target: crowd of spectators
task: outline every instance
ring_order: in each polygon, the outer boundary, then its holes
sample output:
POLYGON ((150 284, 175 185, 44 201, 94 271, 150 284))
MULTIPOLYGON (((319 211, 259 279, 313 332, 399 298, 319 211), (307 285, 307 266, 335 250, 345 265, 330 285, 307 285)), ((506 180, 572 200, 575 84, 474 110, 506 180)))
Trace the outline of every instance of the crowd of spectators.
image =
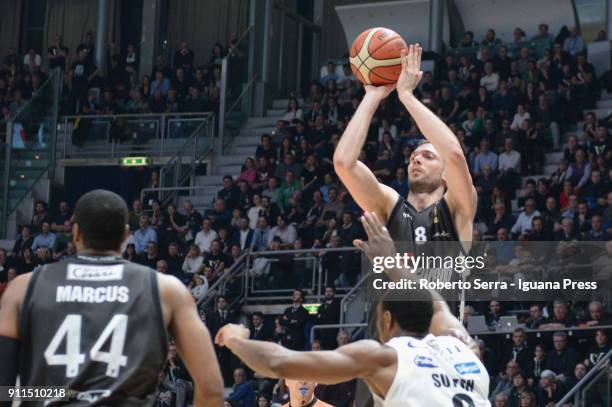
MULTIPOLYGON (((333 151, 365 91, 346 67, 329 63, 326 74, 312 82, 304 98, 290 97, 286 113, 245 162, 239 177, 225 176, 212 209, 198 211, 188 199, 180 209, 172 203, 163 208, 153 195, 131 203, 130 235, 123 257, 179 277, 201 304, 212 286, 247 252, 276 251, 280 253, 256 258, 249 271, 257 287, 295 289, 291 305, 277 318, 257 313, 252 315, 253 338, 278 341, 294 349, 316 348, 331 349, 351 339, 345 333, 327 329, 311 342, 306 329, 308 323, 337 323, 340 310, 334 287, 351 287, 360 275, 360 258, 357 252, 317 252, 326 276, 325 300, 315 317, 302 306, 310 283, 313 257, 284 250, 351 247, 354 239, 366 237, 358 219, 361 211, 333 171, 333 151)), ((435 72, 426 72, 416 95, 448 124, 463 146, 479 196, 473 240, 510 241, 610 241, 612 224, 611 118, 583 112, 595 108, 602 89, 610 90, 609 72, 596 76, 594 67, 585 60, 584 42, 574 28, 553 37, 543 23, 532 40, 548 44, 541 51, 525 44, 525 32, 515 29, 515 44, 502 44, 490 29, 478 45, 468 31, 459 46, 437 59, 435 72), (557 170, 543 177, 546 153, 561 152, 557 170), (563 134, 571 134, 565 145, 563 134)), ((501 304, 493 300, 488 309, 477 303, 466 307, 466 313, 485 313, 489 326, 496 329, 500 317, 510 311, 529 311, 520 321, 529 329, 544 329, 548 334, 537 337, 522 329, 514 330, 511 341, 495 334, 481 343, 483 361, 491 376, 491 398, 496 406, 541 405, 557 400, 610 349, 608 330, 575 331, 570 340, 563 329, 610 325, 610 303, 521 303, 501 304)), ((72 101, 83 100, 82 112, 112 112, 153 107, 161 94, 164 109, 194 105, 188 95, 195 97, 218 88, 218 60, 226 51, 217 44, 207 66, 195 69, 193 52, 183 43, 170 68, 162 58, 157 61, 151 81, 138 80, 136 51, 130 46, 125 57, 112 53, 102 101, 96 103, 89 91, 96 74, 87 40, 67 74, 72 101), (83 83, 73 85, 77 70, 83 83), (129 107, 119 107, 121 94, 129 107)), ((414 146, 424 137, 393 94, 382 103, 372 123, 360 159, 383 182, 405 197, 409 188, 405 169, 414 146)), ((53 215, 43 202, 37 202, 31 224, 22 227, 12 252, 0 251, 4 282, 39 265, 75 255, 70 236, 71 212, 65 201, 53 215)), ((257 403, 283 402, 283 384, 268 381, 244 369, 226 349, 216 349, 226 384, 236 387, 227 402, 231 405, 255 405, 255 394, 261 395, 257 403)), ((242 287, 241 275, 231 277, 214 303, 200 310, 213 336, 222 325, 239 320, 239 306, 233 300, 242 287)), ((160 379, 159 405, 182 404, 189 393, 189 376, 171 347, 168 367, 160 379)), ((49 53, 69 54, 59 39, 49 53)), ((353 391, 350 385, 329 390, 335 396, 353 391)), ((512 265, 513 251, 505 261, 512 265)), ((49 60, 61 65, 61 57, 49 60)))

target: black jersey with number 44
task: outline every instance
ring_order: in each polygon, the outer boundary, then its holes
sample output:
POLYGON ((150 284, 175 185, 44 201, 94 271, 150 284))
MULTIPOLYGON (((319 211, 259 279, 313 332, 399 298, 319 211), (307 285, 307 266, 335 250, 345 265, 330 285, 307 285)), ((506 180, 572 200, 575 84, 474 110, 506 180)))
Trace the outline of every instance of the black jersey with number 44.
MULTIPOLYGON (((149 268, 114 257, 80 256, 75 258, 37 268, 32 275, 23 304, 20 321, 21 350, 20 373, 20 385, 39 386, 61 386, 69 389, 70 401, 57 404, 75 406, 141 406, 153 404, 159 375, 164 363, 167 349, 167 336, 162 314, 156 272, 149 268)), ((21 405, 43 405, 43 402, 28 402, 21 405)))

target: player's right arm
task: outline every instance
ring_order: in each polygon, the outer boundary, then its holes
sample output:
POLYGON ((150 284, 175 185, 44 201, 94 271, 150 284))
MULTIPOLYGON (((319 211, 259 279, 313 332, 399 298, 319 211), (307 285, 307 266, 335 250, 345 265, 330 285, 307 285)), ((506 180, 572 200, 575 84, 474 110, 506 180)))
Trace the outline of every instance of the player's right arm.
POLYGON ((209 332, 199 317, 195 303, 190 293, 179 280, 173 277, 158 275, 158 280, 160 284, 160 291, 167 320, 168 329, 175 341, 177 349, 189 373, 194 381, 194 405, 198 407, 210 407, 223 405, 224 394, 223 389, 223 382, 209 332))
POLYGON ((307 352, 291 350, 275 343, 248 339, 249 331, 244 326, 235 324, 227 324, 218 333, 215 341, 218 345, 227 347, 251 369, 268 377, 312 381, 322 384, 335 384, 358 378, 377 383, 377 387, 386 392, 392 381, 395 374, 395 369, 386 369, 395 365, 397 361, 395 350, 372 340, 362 340, 341 347, 333 351, 325 351, 307 352))
POLYGON ((355 112, 338 144, 333 157, 334 168, 339 177, 357 203, 364 211, 377 212, 385 222, 388 218, 397 198, 397 192, 385 185, 380 184, 369 168, 358 159, 367 137, 371 121, 381 101, 394 89, 394 85, 390 85, 377 87, 368 85, 366 89, 366 94, 355 112))

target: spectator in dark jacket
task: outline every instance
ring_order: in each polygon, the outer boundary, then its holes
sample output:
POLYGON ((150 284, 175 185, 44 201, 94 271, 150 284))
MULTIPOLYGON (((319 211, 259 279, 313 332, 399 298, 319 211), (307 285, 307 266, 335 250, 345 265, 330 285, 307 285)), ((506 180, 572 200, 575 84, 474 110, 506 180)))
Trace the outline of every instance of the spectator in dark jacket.
POLYGON ((553 341, 554 349, 548 354, 545 365, 546 369, 552 370, 555 374, 557 379, 563 381, 572 377, 573 375, 575 366, 580 360, 577 352, 573 349, 567 347, 567 333, 560 331, 553 334, 553 341))
POLYGON ((290 307, 286 308, 280 320, 280 324, 286 329, 280 343, 289 349, 298 350, 303 350, 305 345, 306 339, 304 330, 308 317, 308 313, 302 305, 304 299, 304 295, 302 291, 296 288, 293 293, 292 299, 294 304, 290 307))

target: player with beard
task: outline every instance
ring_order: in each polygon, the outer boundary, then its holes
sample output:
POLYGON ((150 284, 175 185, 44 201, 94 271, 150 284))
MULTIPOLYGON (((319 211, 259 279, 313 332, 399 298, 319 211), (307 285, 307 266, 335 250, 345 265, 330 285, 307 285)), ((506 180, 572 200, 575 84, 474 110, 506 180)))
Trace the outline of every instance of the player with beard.
POLYGON ((408 51, 402 51, 402 71, 396 84, 377 87, 366 85, 366 94, 346 129, 334 154, 334 169, 355 200, 364 211, 375 212, 388 228, 392 238, 396 241, 413 241, 417 243, 436 241, 460 241, 466 243, 471 241, 477 197, 468 166, 458 139, 446 125, 432 111, 419 101, 413 93, 420 81, 423 73, 420 69, 422 48, 418 44, 410 46, 408 51), (399 99, 413 118, 426 139, 412 152, 407 170, 409 185, 408 197, 403 197, 390 187, 379 182, 367 166, 357 159, 363 147, 372 119, 381 101, 395 89, 398 93, 399 99))

